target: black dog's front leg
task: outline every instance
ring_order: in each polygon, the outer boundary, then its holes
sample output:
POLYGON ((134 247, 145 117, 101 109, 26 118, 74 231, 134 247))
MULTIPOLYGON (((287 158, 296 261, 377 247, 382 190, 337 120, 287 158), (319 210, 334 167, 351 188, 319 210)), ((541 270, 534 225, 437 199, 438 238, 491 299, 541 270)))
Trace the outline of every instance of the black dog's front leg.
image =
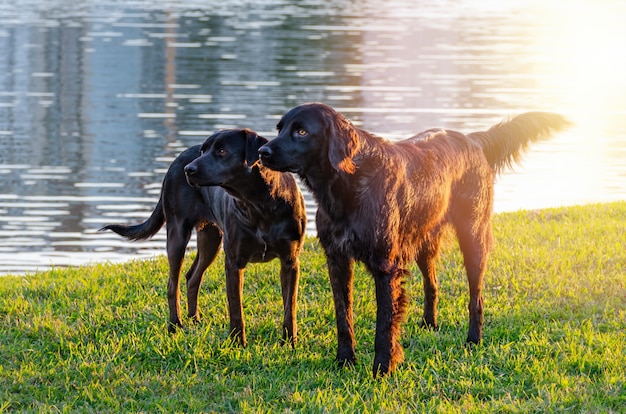
POLYGON ((221 232, 216 226, 208 224, 197 229, 197 255, 192 265, 186 274, 187 284, 188 314, 189 318, 194 322, 198 322, 200 318, 200 314, 198 310, 198 296, 204 272, 214 261, 220 249, 222 237, 221 232))
POLYGON ((179 283, 180 273, 185 253, 185 249, 191 233, 192 229, 178 224, 176 221, 172 220, 172 223, 168 223, 167 230, 167 253, 169 265, 169 274, 167 292, 169 315, 168 332, 175 333, 177 329, 182 328, 180 301, 180 292, 179 283))
POLYGON ((244 268, 237 265, 236 261, 231 258, 226 257, 225 271, 226 275, 226 285, 230 323, 230 330, 229 334, 231 338, 242 346, 246 346, 247 342, 245 332, 245 326, 243 316, 242 293, 243 295, 243 280, 244 268))
POLYGON ((351 258, 339 257, 327 257, 330 282, 332 288, 336 315, 337 333, 338 344, 336 360, 340 366, 347 366, 355 364, 356 360, 355 349, 354 327, 353 314, 353 296, 354 260, 351 258))

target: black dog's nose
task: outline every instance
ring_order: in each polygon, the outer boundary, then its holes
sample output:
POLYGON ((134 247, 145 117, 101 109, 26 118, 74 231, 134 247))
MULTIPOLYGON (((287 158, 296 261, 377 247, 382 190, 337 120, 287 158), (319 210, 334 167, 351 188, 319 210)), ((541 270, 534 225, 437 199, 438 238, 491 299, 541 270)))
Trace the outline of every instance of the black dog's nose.
POLYGON ((187 176, 191 176, 195 174, 197 172, 197 168, 196 166, 192 164, 188 164, 184 169, 185 173, 187 176))
POLYGON ((261 146, 258 151, 260 156, 262 157, 266 157, 266 158, 271 156, 273 152, 272 151, 268 146, 264 145, 265 146, 261 146))

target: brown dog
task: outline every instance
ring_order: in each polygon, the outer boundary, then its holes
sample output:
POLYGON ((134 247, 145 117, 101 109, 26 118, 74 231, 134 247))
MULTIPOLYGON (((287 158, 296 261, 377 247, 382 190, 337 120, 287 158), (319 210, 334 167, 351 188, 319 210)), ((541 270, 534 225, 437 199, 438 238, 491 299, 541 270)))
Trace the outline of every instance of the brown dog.
POLYGON ((425 293, 423 322, 435 328, 438 287, 435 267, 443 226, 450 224, 456 232, 464 259, 470 289, 468 343, 479 343, 482 335, 483 307, 482 287, 488 254, 492 244, 491 223, 494 177, 498 171, 516 161, 529 143, 548 137, 551 132, 565 127, 569 122, 560 115, 540 112, 525 113, 482 132, 466 134, 434 128, 395 144, 357 128, 328 105, 312 103, 295 107, 284 115, 278 124, 279 136, 259 149, 262 164, 272 169, 297 173, 312 192, 318 203, 316 223, 319 238, 326 254, 336 310, 338 342, 337 360, 342 365, 355 363, 355 348, 353 314, 353 265, 355 260, 362 261, 375 278, 377 314, 373 375, 377 376, 392 372, 403 357, 403 350, 398 340, 400 327, 408 301, 402 284, 409 262, 416 261, 422 273, 425 293))
POLYGON ((185 250, 193 229, 197 231, 197 256, 186 275, 187 283, 188 315, 195 320, 200 319, 197 307, 198 294, 204 271, 214 260, 223 241, 231 336, 245 346, 246 340, 242 302, 243 277, 244 269, 249 262, 266 262, 278 257, 281 263, 280 275, 284 309, 283 340, 295 343, 297 334, 296 307, 299 273, 299 255, 303 242, 306 220, 304 199, 292 175, 269 170, 258 163, 258 149, 269 141, 246 128, 217 131, 201 145, 192 147, 182 153, 174 160, 164 178, 160 200, 150 218, 142 224, 130 226, 109 225, 100 230, 111 230, 131 240, 150 239, 167 221, 167 251, 170 268, 168 288, 169 318, 169 331, 174 332, 177 327, 181 327, 179 277, 185 250))

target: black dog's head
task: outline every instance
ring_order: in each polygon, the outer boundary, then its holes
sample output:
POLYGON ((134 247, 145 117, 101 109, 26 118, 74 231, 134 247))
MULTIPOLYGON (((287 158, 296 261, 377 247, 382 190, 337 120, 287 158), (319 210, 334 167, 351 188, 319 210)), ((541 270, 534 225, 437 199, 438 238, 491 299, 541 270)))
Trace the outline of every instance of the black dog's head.
POLYGON ((279 133, 277 137, 259 149, 259 154, 263 165, 275 170, 306 174, 312 165, 323 166, 330 165, 335 171, 351 174, 355 172, 355 165, 352 159, 358 149, 359 141, 356 135, 356 130, 346 118, 329 106, 321 103, 308 103, 293 108, 284 115, 277 126, 279 133))
POLYGON ((258 151, 261 146, 268 142, 265 138, 258 136, 255 132, 248 129, 229 129, 219 131, 210 136, 201 146, 201 155, 186 166, 184 170, 188 183, 193 186, 227 186, 231 183, 235 182, 253 170, 258 162, 258 151))

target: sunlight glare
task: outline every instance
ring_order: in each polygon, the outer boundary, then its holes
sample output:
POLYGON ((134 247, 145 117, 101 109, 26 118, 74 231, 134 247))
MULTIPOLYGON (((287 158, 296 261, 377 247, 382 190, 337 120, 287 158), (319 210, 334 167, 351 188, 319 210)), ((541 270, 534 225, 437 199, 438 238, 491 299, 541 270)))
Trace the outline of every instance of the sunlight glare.
MULTIPOLYGON (((552 85, 546 86, 558 89, 558 93, 561 97, 560 106, 575 113, 582 120, 591 118, 590 114, 602 116, 609 114, 616 115, 615 111, 623 116, 626 105, 626 23, 626 3, 607 0, 594 2, 580 1, 548 2, 551 30, 537 38, 537 46, 548 56, 546 73, 552 74, 547 79, 552 85)), ((597 129, 597 120, 593 123, 597 129)))

